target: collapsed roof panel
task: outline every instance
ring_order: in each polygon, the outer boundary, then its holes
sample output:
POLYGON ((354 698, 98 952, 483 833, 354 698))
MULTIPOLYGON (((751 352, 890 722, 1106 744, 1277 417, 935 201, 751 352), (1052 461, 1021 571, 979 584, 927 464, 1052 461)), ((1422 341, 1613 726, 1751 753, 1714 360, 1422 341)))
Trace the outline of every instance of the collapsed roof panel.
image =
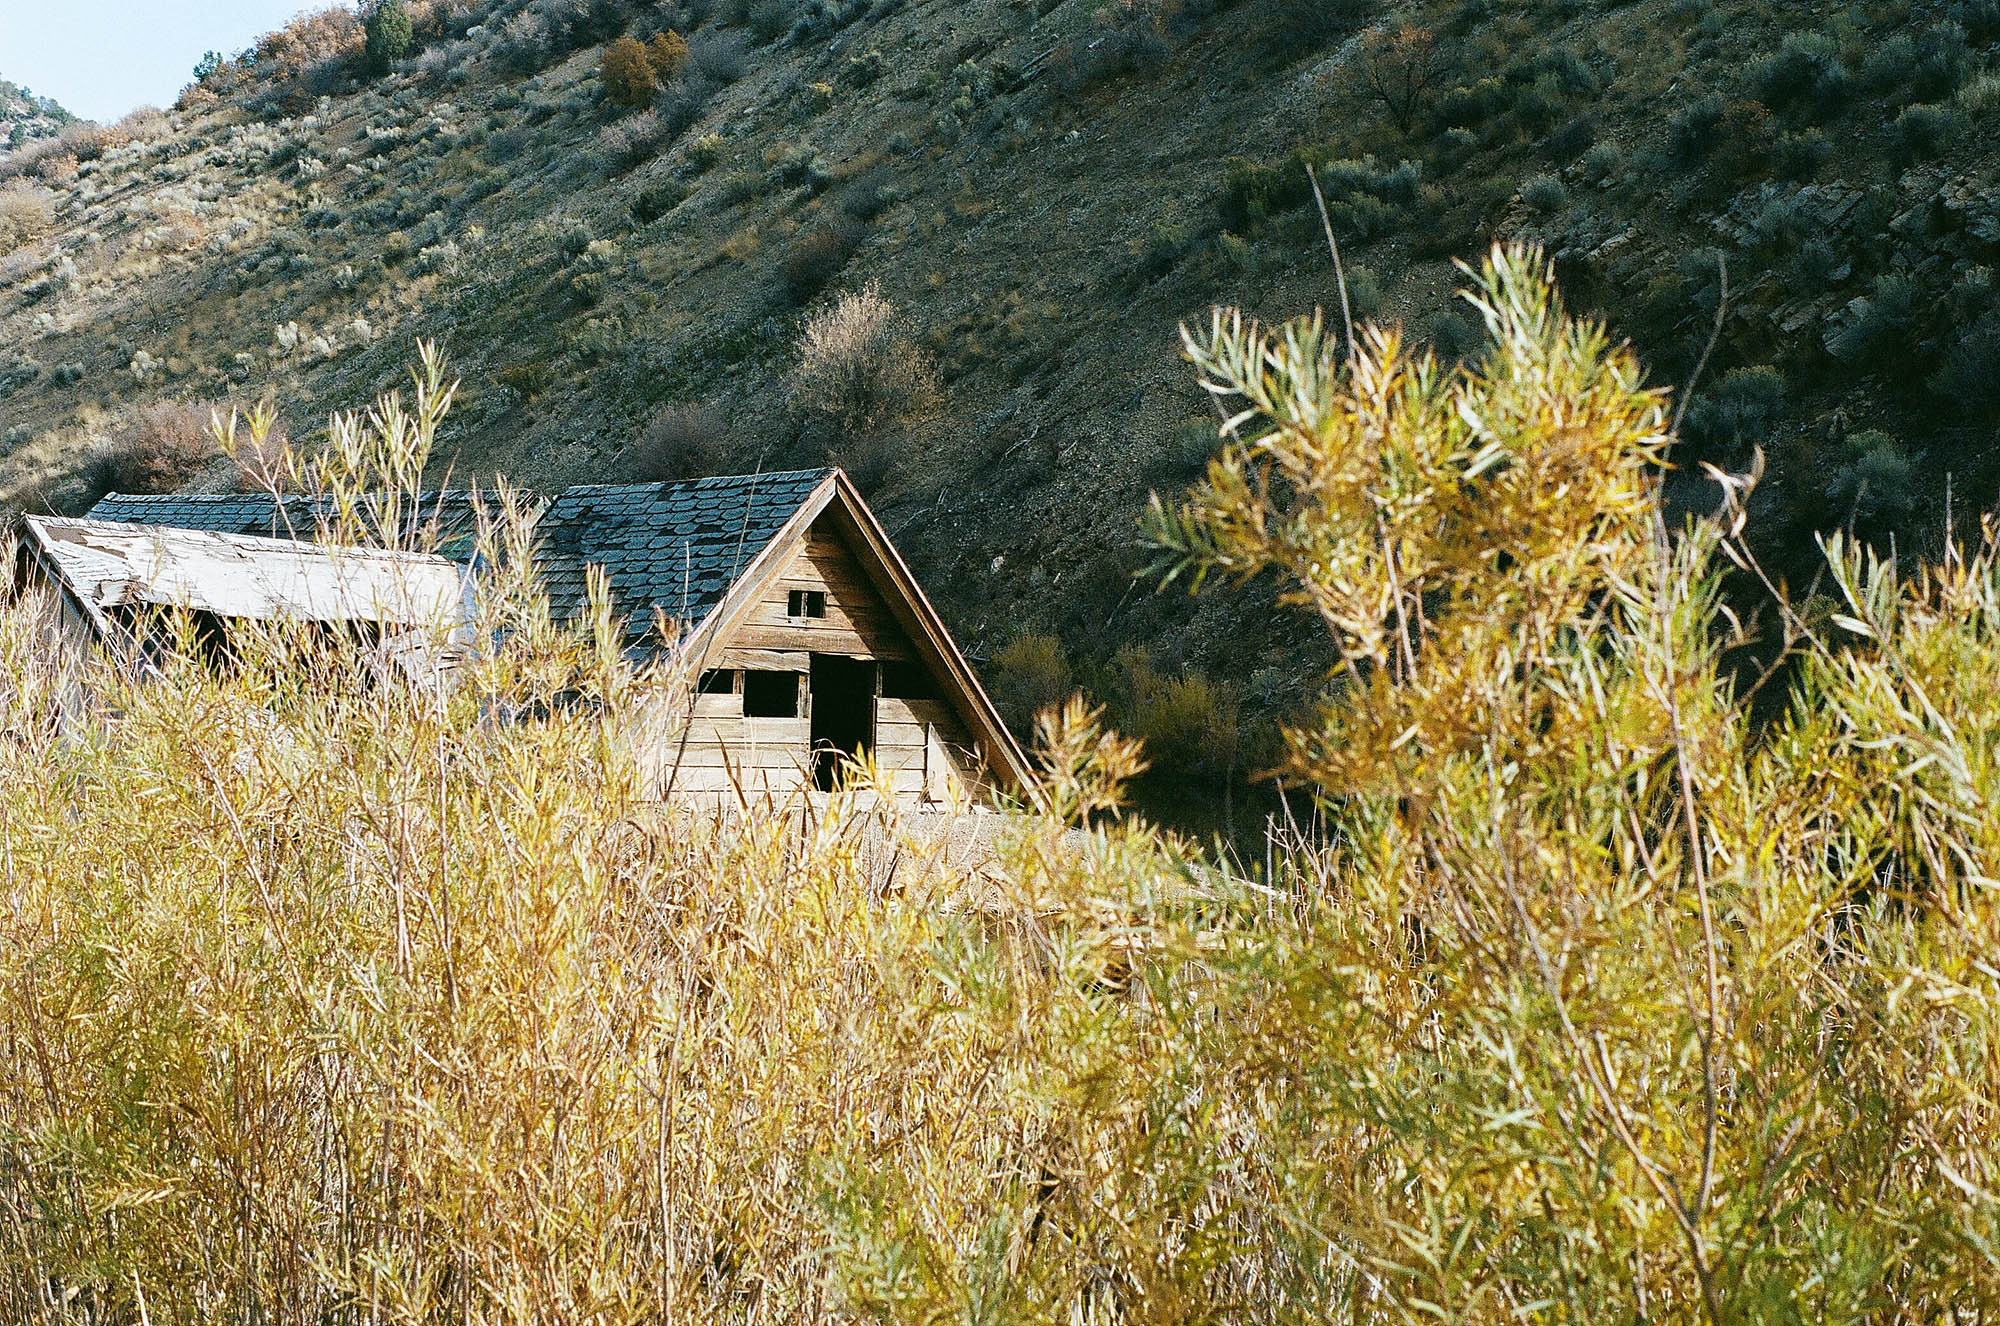
POLYGON ((25 522, 32 548, 53 576, 94 616, 121 607, 187 608, 235 619, 292 619, 331 622, 369 622, 398 626, 453 625, 462 617, 465 596, 460 568, 441 556, 369 549, 328 547, 282 539, 110 521, 29 516, 25 522))

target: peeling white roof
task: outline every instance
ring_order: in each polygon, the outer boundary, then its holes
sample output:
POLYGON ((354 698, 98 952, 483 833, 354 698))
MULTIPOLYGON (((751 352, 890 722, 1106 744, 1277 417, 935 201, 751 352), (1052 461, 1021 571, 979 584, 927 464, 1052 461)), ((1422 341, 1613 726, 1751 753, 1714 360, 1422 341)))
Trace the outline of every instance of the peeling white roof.
POLYGON ((400 626, 449 626, 461 620, 465 598, 460 568, 444 558, 428 554, 319 545, 288 540, 85 519, 28 516, 25 522, 34 546, 77 599, 96 615, 108 608, 146 606, 204 610, 226 618, 363 621, 400 626))

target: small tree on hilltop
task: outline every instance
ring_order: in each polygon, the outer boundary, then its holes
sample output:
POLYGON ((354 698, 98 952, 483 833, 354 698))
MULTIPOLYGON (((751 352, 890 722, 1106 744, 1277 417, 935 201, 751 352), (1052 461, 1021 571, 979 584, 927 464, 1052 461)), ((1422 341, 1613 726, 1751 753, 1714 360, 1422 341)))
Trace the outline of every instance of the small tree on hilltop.
POLYGON ((378 76, 389 72, 394 63, 408 53, 414 37, 410 17, 401 0, 380 0, 369 12, 365 21, 365 54, 369 72, 378 76))

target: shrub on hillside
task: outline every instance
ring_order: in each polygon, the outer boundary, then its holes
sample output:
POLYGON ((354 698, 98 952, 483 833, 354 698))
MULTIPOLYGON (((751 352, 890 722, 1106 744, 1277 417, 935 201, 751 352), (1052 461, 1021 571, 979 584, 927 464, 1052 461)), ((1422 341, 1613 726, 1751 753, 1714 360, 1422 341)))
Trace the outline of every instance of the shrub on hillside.
POLYGON ((1074 693, 1073 671, 1062 641, 1050 633, 1029 630, 1015 637, 995 655, 989 676, 992 698, 1010 727, 1018 732, 1032 729, 1036 714, 1060 705, 1074 693))
POLYGON ((655 180, 639 191, 633 199, 630 209, 635 225, 648 225, 668 214, 688 196, 688 187, 679 180, 671 177, 655 180))
POLYGON ((1966 126, 1962 117, 1950 106, 1912 105, 1900 112, 1889 127, 1888 136, 1890 155, 1899 165, 1935 159, 1963 136, 1966 126))
POLYGON ((1929 385, 1932 396, 1950 413, 1980 418, 2000 412, 2000 306, 1989 306, 1985 311, 1971 314, 1956 322, 1947 337, 1948 348, 1943 364, 1936 370, 1929 385))
POLYGON ((630 170, 651 159, 671 144, 677 135, 674 129, 655 112, 649 110, 606 126, 599 134, 598 155, 600 163, 607 172, 620 173, 630 170))
POLYGON ((621 462, 627 476, 635 482, 662 482, 706 477, 717 473, 729 454, 731 433, 730 419, 719 409, 707 404, 673 404, 661 410, 649 420, 624 454, 621 462))
POLYGON ((1280 54, 1293 57, 1314 52, 1334 41, 1354 33, 1373 16, 1378 7, 1376 0, 1278 0, 1271 6, 1273 49, 1280 54))
POLYGON ((1195 668, 1163 673, 1143 646, 1125 646, 1114 657, 1106 683, 1108 705, 1121 731, 1144 741, 1145 755, 1155 770, 1169 773, 1176 781, 1211 782, 1231 777, 1238 763, 1241 729, 1239 697, 1232 687, 1195 668))
POLYGON ((373 7, 367 11, 364 21, 365 33, 365 57, 369 72, 378 76, 388 73, 396 62, 404 58, 412 46, 413 32, 409 14, 401 0, 374 0, 373 7))
POLYGON ((1047 62, 1047 77, 1053 89, 1071 98, 1111 78, 1151 71, 1165 62, 1172 52, 1170 44, 1153 8, 1128 2, 1099 11, 1093 29, 1058 46, 1047 62))
POLYGON ((129 421, 112 431, 102 443, 102 455, 110 485, 116 491, 139 494, 167 493, 184 485, 218 456, 212 429, 218 407, 207 401, 169 400, 142 406, 129 421))
POLYGON ((1719 95, 1708 93, 1697 98, 1673 112, 1666 123, 1667 149, 1674 161, 1683 165, 1690 165, 1705 159, 1715 149, 1726 108, 1724 101, 1719 95))
POLYGON ((65 151, 54 151, 37 157, 32 167, 33 174, 44 183, 53 186, 66 186, 75 180, 79 171, 79 162, 75 156, 65 151))
POLYGON ((799 7, 796 0, 754 0, 748 7, 747 24, 756 41, 762 44, 769 44, 789 33, 798 17, 799 7))
POLYGON ((1568 191, 1559 178, 1552 174, 1543 173, 1529 178, 1521 187, 1520 196, 1524 204, 1535 211, 1546 215, 1558 212, 1568 205, 1568 191))
POLYGON ((605 97, 615 105, 634 108, 649 104, 657 87, 656 78, 644 46, 632 36, 622 36, 604 47, 600 57, 599 78, 605 97))
POLYGON ((51 223, 53 197, 46 189, 23 184, 0 187, 0 253, 5 253, 41 235, 51 223))
POLYGON ((1270 218, 1313 205, 1311 169, 1316 171, 1336 233, 1344 240, 1367 240, 1390 234, 1415 220, 1421 205, 1422 165, 1406 159, 1392 168, 1384 167, 1372 157, 1357 161, 1336 158, 1325 144, 1297 148, 1287 157, 1273 164, 1234 158, 1227 160, 1218 205, 1224 227, 1239 234, 1270 218))
POLYGON ((690 58, 689 42, 678 32, 670 29, 654 36, 646 45, 646 58, 657 82, 664 86, 680 76, 687 70, 690 58))
POLYGON ((694 72, 718 85, 728 85, 738 80, 743 74, 747 59, 746 43, 740 34, 732 32, 705 32, 690 41, 689 65, 694 72))
POLYGON ((1753 445, 1768 445, 1771 432, 1780 419, 1786 396, 1785 378, 1771 366, 1756 366, 1728 371, 1714 389, 1693 399, 1683 417, 1682 436, 1700 458, 1725 456, 1753 445))
POLYGON ((1897 104, 1904 102, 1933 102, 1948 98, 1959 88, 1971 59, 1964 28, 1948 21, 1914 33, 1907 31, 1893 33, 1872 48, 1860 66, 1859 82, 1876 96, 1897 104))
POLYGON ((100 159, 113 141, 113 131, 88 121, 77 121, 64 126, 57 137, 58 151, 74 158, 80 163, 100 159))
POLYGON ((931 409, 937 397, 936 373, 930 359, 915 343, 902 317, 873 282, 860 291, 847 293, 807 321, 799 342, 799 361, 788 380, 793 408, 811 420, 848 434, 863 433, 908 421, 931 409))
POLYGON ((865 235, 865 229, 859 221, 845 216, 837 216, 816 223, 793 240, 779 264, 779 274, 794 301, 803 302, 821 291, 846 267, 865 235))
POLYGON ((1852 80, 1841 60, 1838 44, 1828 35, 1817 32, 1795 32, 1786 36, 1777 52, 1751 66, 1748 77, 1754 99, 1774 109, 1792 111, 1813 119, 1825 118, 1840 108, 1850 96, 1852 80))
POLYGON ((1907 532, 1907 521, 1918 500, 1919 463, 1894 436, 1872 429, 1855 432, 1845 440, 1832 478, 1827 482, 1828 515, 1834 527, 1850 527, 1865 537, 1907 532))
POLYGON ((1601 187, 1609 185, 1621 174, 1625 165, 1624 152, 1615 142, 1597 142, 1585 152, 1579 164, 1580 173, 1585 181, 1601 187))
POLYGON ((654 103, 653 112, 676 139, 695 125, 719 86, 698 72, 677 78, 659 93, 654 103))
POLYGON ((1831 156, 1831 143, 1819 129, 1809 129, 1801 133, 1785 134, 1777 139, 1771 153, 1771 168, 1779 178, 1791 181, 1811 180, 1831 156))
POLYGON ((1903 274, 1891 272, 1874 278, 1868 294, 1858 299, 1825 334, 1824 341, 1829 352, 1841 362, 1881 370, 1902 365, 1914 351, 1913 339, 1922 315, 1921 293, 1915 282, 1903 274))
POLYGON ((1954 0, 1948 7, 1950 18, 1964 29, 1972 42, 1983 46, 2000 40, 2000 0, 1954 0))

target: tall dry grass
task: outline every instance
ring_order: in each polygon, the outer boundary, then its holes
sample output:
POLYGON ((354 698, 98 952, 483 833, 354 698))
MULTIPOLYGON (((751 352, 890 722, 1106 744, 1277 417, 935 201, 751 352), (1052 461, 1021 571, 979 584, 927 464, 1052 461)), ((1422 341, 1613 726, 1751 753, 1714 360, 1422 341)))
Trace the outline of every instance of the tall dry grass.
MULTIPOLYGON (((25 609, 0 616, 0 926, 0 1313, 16 1321, 952 1321, 985 1322, 1982 1321, 2000 1309, 1994 1101, 2000 1090, 1994 794, 2000 757, 2000 568, 1990 547, 1917 576, 1832 545, 1837 613, 1782 612, 1790 707, 1757 727, 1721 665, 1732 631, 1716 573, 1740 549, 1734 515, 1666 539, 1654 490, 1667 417, 1629 356, 1559 310, 1536 260, 1503 253, 1479 278, 1490 359, 1449 373, 1372 332, 1352 352, 1313 322, 1264 331, 1223 319, 1189 348, 1208 387, 1243 410, 1206 481, 1153 530, 1184 574, 1285 576, 1352 661, 1292 748, 1292 777, 1320 788, 1322 817, 1253 880, 1110 814, 1141 756, 1073 708, 1043 720, 1044 812, 1011 820, 991 868, 967 878, 903 837, 890 869, 870 844, 902 831, 847 799, 810 818, 721 825, 645 805, 619 748, 622 720, 661 679, 632 674, 604 626, 561 632, 537 605, 518 521, 496 535, 485 649, 452 690, 384 683, 340 643, 250 635, 228 675, 172 659, 143 687, 98 673, 93 724, 53 727, 48 650, 25 609)), ((427 432, 441 396, 421 375, 418 407, 340 423, 355 471, 427 432)))

